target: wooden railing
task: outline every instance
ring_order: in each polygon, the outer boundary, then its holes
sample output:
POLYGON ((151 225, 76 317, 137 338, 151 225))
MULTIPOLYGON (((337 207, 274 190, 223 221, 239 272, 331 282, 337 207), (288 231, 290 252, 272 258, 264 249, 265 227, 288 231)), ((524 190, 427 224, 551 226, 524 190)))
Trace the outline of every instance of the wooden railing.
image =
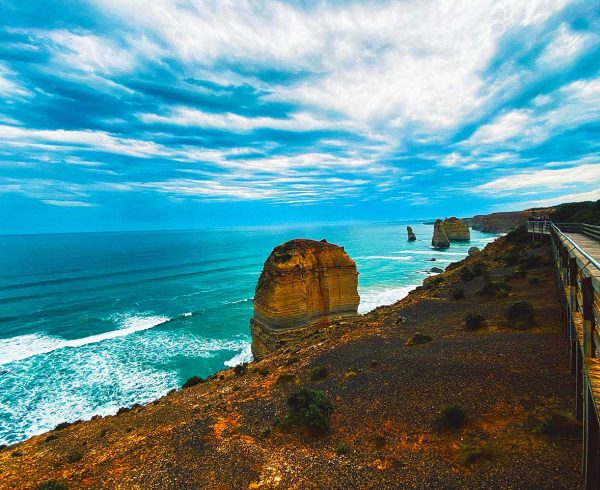
POLYGON ((550 234, 557 272, 557 278, 561 302, 563 334, 569 341, 571 360, 571 368, 576 380, 575 415, 577 419, 583 422, 583 450, 582 471, 584 475, 586 490, 600 490, 600 330, 600 263, 598 262, 600 246, 595 240, 600 240, 600 227, 583 224, 550 224, 550 234), (585 235, 581 241, 587 241, 585 246, 577 242, 577 238, 573 234, 585 235), (589 236, 593 241, 586 240, 589 236))

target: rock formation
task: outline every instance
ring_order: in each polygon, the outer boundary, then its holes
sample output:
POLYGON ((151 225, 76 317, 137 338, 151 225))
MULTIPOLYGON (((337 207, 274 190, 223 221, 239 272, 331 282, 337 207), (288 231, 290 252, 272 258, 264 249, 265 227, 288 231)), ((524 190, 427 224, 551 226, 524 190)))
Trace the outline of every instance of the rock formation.
POLYGON ((451 217, 444 220, 444 228, 447 236, 450 241, 470 241, 470 231, 468 227, 459 219, 455 217, 451 217))
POLYGON ((447 236, 444 228, 444 224, 441 219, 436 219, 434 226, 434 231, 432 241, 432 246, 435 248, 446 248, 450 246, 450 243, 447 236))
POLYGON ((302 336, 307 327, 320 323, 324 324, 341 317, 356 315, 359 302, 359 296, 357 290, 358 275, 355 264, 342 247, 326 242, 303 239, 295 239, 275 247, 265 262, 256 287, 254 302, 254 315, 251 321, 252 352, 255 357, 259 358, 302 336))
POLYGON ((411 226, 407 226, 408 241, 415 241, 416 239, 416 235, 415 235, 411 226))

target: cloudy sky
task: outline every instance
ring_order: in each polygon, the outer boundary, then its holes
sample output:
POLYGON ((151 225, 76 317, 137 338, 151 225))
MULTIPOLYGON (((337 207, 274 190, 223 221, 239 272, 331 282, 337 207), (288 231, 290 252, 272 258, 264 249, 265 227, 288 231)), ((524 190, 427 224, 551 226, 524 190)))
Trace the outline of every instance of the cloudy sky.
POLYGON ((393 220, 460 215, 600 197, 600 1, 536 0, 409 0, 354 2, 207 0, 61 0, 0 0, 0 233, 84 230, 168 228, 348 220, 393 220))

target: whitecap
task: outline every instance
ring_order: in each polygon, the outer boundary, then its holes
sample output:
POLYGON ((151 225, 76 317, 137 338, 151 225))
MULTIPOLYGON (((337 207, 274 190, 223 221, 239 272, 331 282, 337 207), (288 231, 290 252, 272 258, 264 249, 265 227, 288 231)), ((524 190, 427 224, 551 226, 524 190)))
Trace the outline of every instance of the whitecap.
POLYGON ((403 261, 408 261, 412 259, 412 256, 392 256, 375 255, 371 256, 360 256, 355 258, 358 260, 382 260, 403 261))
POLYGON ((236 355, 230 359, 224 362, 224 365, 230 367, 234 367, 238 365, 253 361, 253 356, 251 350, 251 344, 247 343, 241 351, 236 355))
POLYGON ((120 325, 119 329, 81 338, 69 340, 37 333, 13 337, 0 340, 0 365, 22 360, 31 357, 52 352, 59 349, 80 347, 85 345, 125 336, 155 327, 170 320, 167 316, 148 316, 129 314, 115 314, 110 317, 116 323, 120 325))
POLYGON ((358 313, 366 313, 374 309, 379 306, 388 305, 392 304, 406 297, 410 291, 414 289, 418 285, 410 285, 410 286, 383 288, 368 288, 360 290, 360 303, 358 309, 358 313))

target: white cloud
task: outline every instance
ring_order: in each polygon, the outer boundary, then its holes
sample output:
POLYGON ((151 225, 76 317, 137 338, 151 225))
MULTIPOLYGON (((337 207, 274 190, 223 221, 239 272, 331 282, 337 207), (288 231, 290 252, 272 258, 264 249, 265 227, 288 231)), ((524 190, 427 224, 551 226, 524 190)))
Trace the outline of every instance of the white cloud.
POLYGON ((95 207, 95 204, 87 202, 82 201, 64 200, 54 200, 47 199, 40 201, 49 205, 63 207, 95 207))
POLYGON ((573 32, 567 25, 562 24, 558 30, 552 42, 548 44, 537 60, 540 65, 548 65, 556 68, 570 62, 598 37, 588 33, 579 33, 573 32))
POLYGON ((9 98, 16 96, 26 96, 30 95, 29 91, 19 85, 14 79, 17 78, 16 74, 11 70, 1 63, 0 64, 0 95, 9 98))
POLYGON ((358 126, 348 121, 331 121, 317 118, 309 113, 295 113, 286 118, 258 117, 247 117, 232 113, 210 113, 187 107, 174 107, 165 115, 146 113, 138 114, 138 118, 145 123, 160 123, 191 127, 215 128, 224 130, 245 132, 261 128, 267 128, 294 131, 306 131, 327 129, 356 130, 358 126))
POLYGON ((522 172, 490 181, 475 188, 475 192, 481 192, 498 195, 513 195, 515 191, 529 190, 538 193, 547 193, 550 191, 580 184, 587 186, 600 186, 600 162, 592 164, 586 164, 559 169, 552 169, 536 170, 528 172, 522 172))
POLYGON ((261 87, 271 91, 270 98, 336 112, 356 122, 375 124, 382 123, 403 138, 409 134, 398 130, 415 124, 424 126, 428 131, 450 129, 468 116, 483 103, 481 72, 494 54, 497 41, 511 28, 542 22, 564 5, 566 0, 507 1, 483 0, 475 9, 469 0, 449 2, 442 0, 424 2, 415 0, 379 2, 376 9, 369 3, 332 4, 318 3, 305 9, 287 3, 272 1, 262 2, 222 0, 195 1, 184 3, 168 0, 143 1, 95 0, 103 10, 128 22, 134 32, 142 31, 165 51, 196 71, 222 60, 247 66, 274 67, 313 74, 292 84, 273 84, 261 87))

